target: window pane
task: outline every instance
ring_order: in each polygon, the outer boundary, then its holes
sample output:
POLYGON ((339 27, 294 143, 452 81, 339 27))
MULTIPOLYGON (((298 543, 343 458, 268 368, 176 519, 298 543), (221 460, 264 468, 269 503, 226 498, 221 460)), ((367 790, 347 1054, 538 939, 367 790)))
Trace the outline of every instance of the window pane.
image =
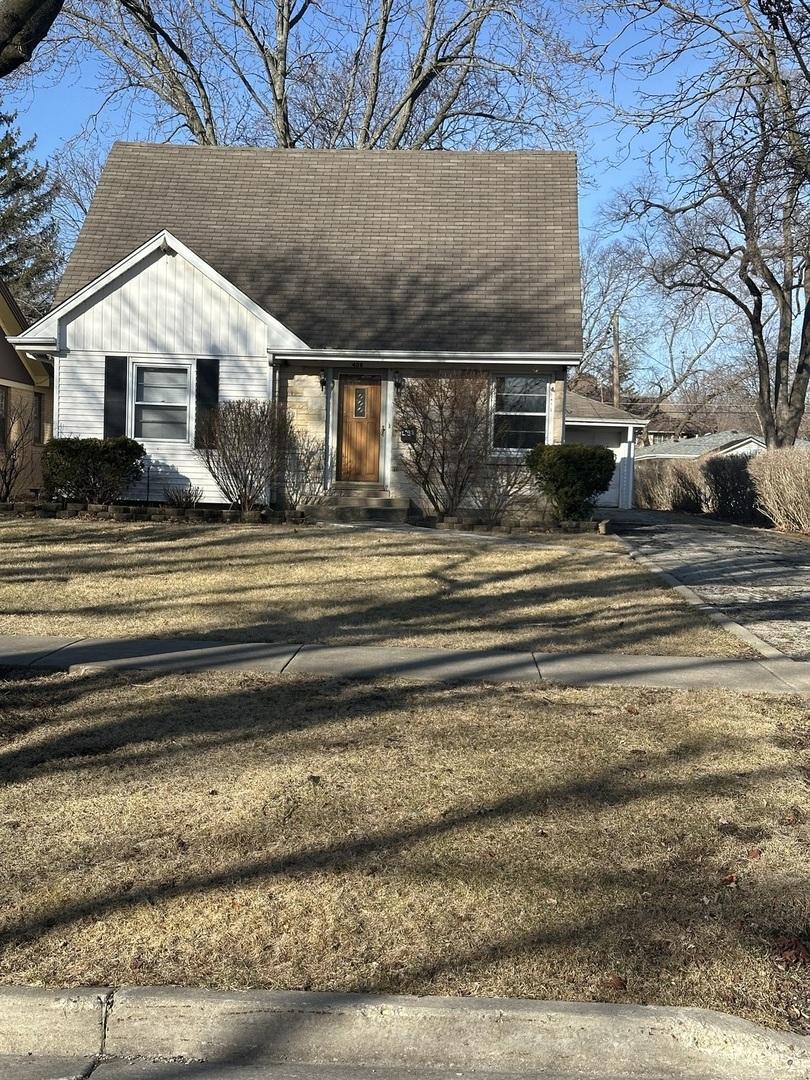
POLYGON ((149 403, 186 404, 188 372, 186 368, 166 368, 158 367, 154 368, 138 367, 136 371, 136 400, 149 403))
POLYGON ((43 409, 44 395, 40 393, 34 393, 34 399, 33 436, 34 442, 39 443, 43 442, 43 432, 44 428, 43 421, 43 409))
POLYGON ((528 377, 516 376, 498 378, 496 385, 496 411, 513 412, 545 412, 546 405, 548 381, 546 377, 528 377))
POLYGON ((545 433, 546 417, 541 415, 537 416, 514 414, 512 415, 496 415, 494 424, 493 445, 495 449, 530 449, 545 441, 545 433))
POLYGON ((135 438, 154 439, 187 440, 186 407, 164 406, 135 405, 135 438))
POLYGON ((366 388, 358 388, 355 391, 354 418, 366 418, 366 388))

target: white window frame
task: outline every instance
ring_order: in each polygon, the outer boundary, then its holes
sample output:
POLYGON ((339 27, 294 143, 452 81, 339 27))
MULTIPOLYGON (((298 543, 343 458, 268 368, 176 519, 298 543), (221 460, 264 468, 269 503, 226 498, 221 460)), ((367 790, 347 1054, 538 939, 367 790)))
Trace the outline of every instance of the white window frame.
POLYGON ((192 446, 194 441, 193 421, 194 417, 192 406, 196 395, 195 364, 191 361, 166 357, 154 358, 141 357, 130 359, 129 390, 127 397, 127 430, 130 437, 144 444, 158 444, 169 443, 179 446, 192 446), (155 404, 136 401, 137 373, 142 368, 185 369, 187 377, 186 422, 186 437, 182 439, 165 438, 154 439, 135 436, 135 410, 137 404, 155 404))
POLYGON ((491 418, 489 442, 492 456, 496 458, 524 458, 530 450, 522 448, 496 447, 494 443, 496 416, 504 415, 545 416, 544 439, 545 444, 549 444, 549 435, 551 412, 551 398, 554 379, 542 373, 538 375, 528 375, 522 372, 511 372, 507 374, 495 374, 491 377, 490 390, 491 418), (529 379, 546 378, 546 407, 545 412, 509 412, 501 410, 496 410, 497 396, 497 381, 504 378, 518 378, 529 379))

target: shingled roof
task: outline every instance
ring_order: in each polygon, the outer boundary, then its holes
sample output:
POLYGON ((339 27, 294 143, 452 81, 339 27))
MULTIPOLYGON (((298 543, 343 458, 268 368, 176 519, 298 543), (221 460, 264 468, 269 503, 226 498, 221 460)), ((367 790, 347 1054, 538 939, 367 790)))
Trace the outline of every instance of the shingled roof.
POLYGON ((581 330, 575 154, 559 152, 306 151, 115 143, 60 287, 58 300, 65 299, 165 228, 313 348, 505 351, 579 353, 581 330))
POLYGON ((646 425, 645 421, 623 409, 585 396, 569 389, 566 393, 566 417, 570 420, 600 420, 627 423, 639 427, 646 425))

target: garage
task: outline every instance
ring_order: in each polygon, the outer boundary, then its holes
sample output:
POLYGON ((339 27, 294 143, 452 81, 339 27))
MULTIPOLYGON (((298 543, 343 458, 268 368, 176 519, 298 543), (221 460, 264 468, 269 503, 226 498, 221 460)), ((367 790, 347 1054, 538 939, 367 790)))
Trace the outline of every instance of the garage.
POLYGON ((597 505, 604 508, 629 509, 633 507, 633 488, 636 434, 644 428, 646 422, 620 408, 584 396, 569 390, 566 395, 565 424, 565 442, 610 447, 616 459, 616 466, 609 489, 598 498, 597 505))

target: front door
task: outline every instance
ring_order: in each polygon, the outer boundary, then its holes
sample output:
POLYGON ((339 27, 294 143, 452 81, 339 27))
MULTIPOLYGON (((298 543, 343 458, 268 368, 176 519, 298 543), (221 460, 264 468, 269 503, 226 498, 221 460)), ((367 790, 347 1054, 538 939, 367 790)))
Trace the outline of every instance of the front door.
POLYGON ((379 380, 348 377, 340 381, 337 469, 337 480, 375 483, 379 482, 381 387, 379 380))

